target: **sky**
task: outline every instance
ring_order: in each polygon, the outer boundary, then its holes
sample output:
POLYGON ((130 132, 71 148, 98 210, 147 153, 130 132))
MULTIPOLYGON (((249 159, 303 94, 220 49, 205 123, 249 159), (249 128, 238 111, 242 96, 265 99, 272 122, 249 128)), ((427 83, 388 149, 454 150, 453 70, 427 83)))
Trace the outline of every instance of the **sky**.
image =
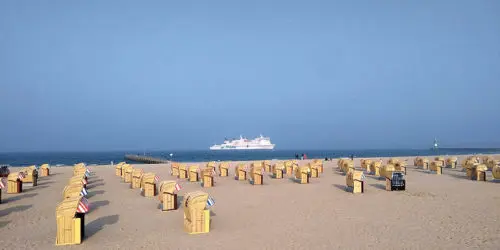
POLYGON ((235 1, 57 1, 28 1, 2 0, 0 7, 0 152, 25 151, 95 151, 118 150, 204 149, 229 137, 268 135, 278 149, 360 149, 429 148, 436 136, 443 147, 500 147, 500 1, 430 0, 289 1, 273 0, 235 1))

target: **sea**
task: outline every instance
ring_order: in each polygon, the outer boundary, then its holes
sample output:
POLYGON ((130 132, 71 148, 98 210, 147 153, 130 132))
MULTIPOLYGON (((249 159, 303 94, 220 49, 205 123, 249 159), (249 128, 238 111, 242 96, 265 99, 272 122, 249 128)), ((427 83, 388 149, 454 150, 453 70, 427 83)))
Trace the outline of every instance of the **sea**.
POLYGON ((72 165, 78 163, 83 162, 89 165, 98 165, 116 163, 125 161, 124 155, 128 154, 133 154, 150 156, 180 162, 230 161, 265 160, 273 160, 294 159, 297 154, 300 157, 303 153, 309 158, 335 158, 348 157, 352 155, 357 158, 368 157, 391 157, 414 156, 445 155, 486 154, 500 154, 500 149, 492 148, 477 149, 471 148, 440 148, 438 149, 417 149, 353 150, 268 150, 246 151, 211 151, 207 150, 191 151, 165 151, 145 152, 122 151, 100 152, 28 152, 0 153, 0 165, 20 166, 37 165, 48 163, 52 166, 72 165))

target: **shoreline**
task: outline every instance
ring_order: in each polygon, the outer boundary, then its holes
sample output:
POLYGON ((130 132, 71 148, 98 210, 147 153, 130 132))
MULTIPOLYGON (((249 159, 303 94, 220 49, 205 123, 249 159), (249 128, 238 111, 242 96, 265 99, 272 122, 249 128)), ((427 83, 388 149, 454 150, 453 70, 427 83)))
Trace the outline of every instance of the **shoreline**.
MULTIPOLYGON (((359 159, 382 160, 386 160, 392 158, 397 158, 407 162, 411 167, 413 164, 413 160, 417 157, 423 157, 427 158, 431 161, 436 157, 442 157, 446 158, 452 156, 458 158, 458 162, 457 167, 460 166, 461 161, 465 158, 471 156, 482 156, 486 155, 494 157, 500 157, 500 154, 462 154, 458 155, 431 155, 423 156, 419 155, 399 156, 366 157, 354 157, 355 167, 359 167, 359 159)), ((215 163, 225 162, 237 164, 241 163, 250 164, 254 162, 269 160, 273 163, 278 162, 293 160, 298 161, 299 165, 302 163, 307 163, 314 160, 319 159, 326 163, 327 162, 335 162, 343 158, 350 158, 348 157, 342 157, 338 158, 331 158, 327 161, 323 158, 324 159, 319 158, 297 159, 293 158, 281 159, 260 159, 254 160, 214 161, 215 163)), ((131 165, 140 167, 149 166, 153 167, 156 166, 170 165, 172 162, 195 165, 205 164, 212 161, 182 161, 184 162, 171 161, 167 163, 138 163, 130 161, 122 160, 131 165)), ((91 168, 98 167, 109 167, 114 166, 120 162, 114 162, 113 166, 112 164, 92 164, 86 165, 91 168)), ((73 167, 72 165, 68 165, 54 166, 51 165, 50 167, 61 168, 73 167)), ((8 168, 20 168, 27 167, 24 165, 22 166, 11 166, 8 168)), ((35 164, 40 165, 45 163, 35 164)))

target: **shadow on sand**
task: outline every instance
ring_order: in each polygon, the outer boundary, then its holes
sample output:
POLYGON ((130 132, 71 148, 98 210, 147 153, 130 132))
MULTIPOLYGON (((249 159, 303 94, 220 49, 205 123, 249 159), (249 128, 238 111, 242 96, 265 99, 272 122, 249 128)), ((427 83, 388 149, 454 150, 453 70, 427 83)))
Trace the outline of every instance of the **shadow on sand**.
POLYGON ((364 175, 368 178, 369 178, 380 181, 380 180, 384 180, 380 177, 382 176, 368 175, 364 175))
POLYGON ((39 194, 37 193, 28 193, 26 194, 22 194, 6 198, 2 200, 2 203, 6 203, 15 201, 20 200, 26 198, 30 198, 35 196, 39 194))
POLYGON ((11 222, 9 221, 0 221, 0 228, 2 228, 9 224, 11 222))
POLYGON ((30 192, 34 190, 38 190, 43 189, 49 187, 48 185, 43 185, 31 186, 33 185, 25 186, 23 184, 23 193, 26 192, 30 192))
POLYGON ((119 215, 109 215, 111 216, 107 216, 99 218, 93 221, 86 225, 85 230, 85 236, 86 238, 91 237, 99 231, 103 229, 105 225, 111 225, 117 223, 119 219, 119 215))
POLYGON ((427 169, 428 170, 420 169, 416 169, 413 171, 425 174, 434 174, 434 172, 427 169))
POLYGON ((87 188, 89 189, 94 188, 100 186, 102 186, 106 183, 104 182, 96 182, 98 183, 92 182, 91 184, 87 184, 87 188))
POLYGON ((345 176, 346 175, 342 170, 336 169, 333 171, 333 173, 338 175, 345 176))
POLYGON ((56 182, 52 181, 39 181, 40 184, 38 186, 42 185, 46 185, 51 184, 56 182))
POLYGON ((91 177, 87 177, 88 182, 91 183, 96 182, 103 181, 105 180, 101 178, 97 178, 96 176, 89 176, 91 177))
POLYGON ((87 198, 90 198, 96 195, 101 195, 105 193, 105 191, 103 190, 98 190, 96 191, 89 191, 89 195, 88 193, 87 198))
POLYGON ((443 170, 443 174, 445 174, 449 176, 457 179, 470 180, 467 176, 466 173, 457 171, 449 172, 444 172, 443 170))
POLYGON ((13 212, 19 212, 27 210, 33 207, 33 205, 19 205, 17 206, 16 206, 4 209, 5 210, 0 210, 0 217, 6 216, 7 215, 13 212))
POLYGON ((91 212, 96 210, 100 208, 101 207, 109 205, 111 203, 107 200, 102 200, 100 201, 90 202, 90 206, 91 212))
POLYGON ((180 195, 177 196, 177 201, 178 207, 181 207, 182 203, 184 199, 184 196, 180 195))
POLYGON ((347 192, 347 189, 345 185, 336 184, 332 184, 332 186, 340 190, 347 192))
POLYGON ((369 184, 370 186, 376 188, 376 189, 385 190, 386 186, 385 188, 385 185, 377 183, 378 184, 369 184))

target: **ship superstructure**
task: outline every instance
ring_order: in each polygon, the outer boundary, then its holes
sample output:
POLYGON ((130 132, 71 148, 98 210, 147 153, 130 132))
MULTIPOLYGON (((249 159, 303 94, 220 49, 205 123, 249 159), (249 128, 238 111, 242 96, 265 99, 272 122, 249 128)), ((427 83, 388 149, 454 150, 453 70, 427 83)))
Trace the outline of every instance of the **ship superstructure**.
POLYGON ((270 137, 265 137, 261 135, 254 139, 250 140, 240 135, 240 139, 225 139, 223 144, 216 144, 210 147, 210 150, 266 150, 270 150, 274 149, 275 145, 271 143, 270 137))

